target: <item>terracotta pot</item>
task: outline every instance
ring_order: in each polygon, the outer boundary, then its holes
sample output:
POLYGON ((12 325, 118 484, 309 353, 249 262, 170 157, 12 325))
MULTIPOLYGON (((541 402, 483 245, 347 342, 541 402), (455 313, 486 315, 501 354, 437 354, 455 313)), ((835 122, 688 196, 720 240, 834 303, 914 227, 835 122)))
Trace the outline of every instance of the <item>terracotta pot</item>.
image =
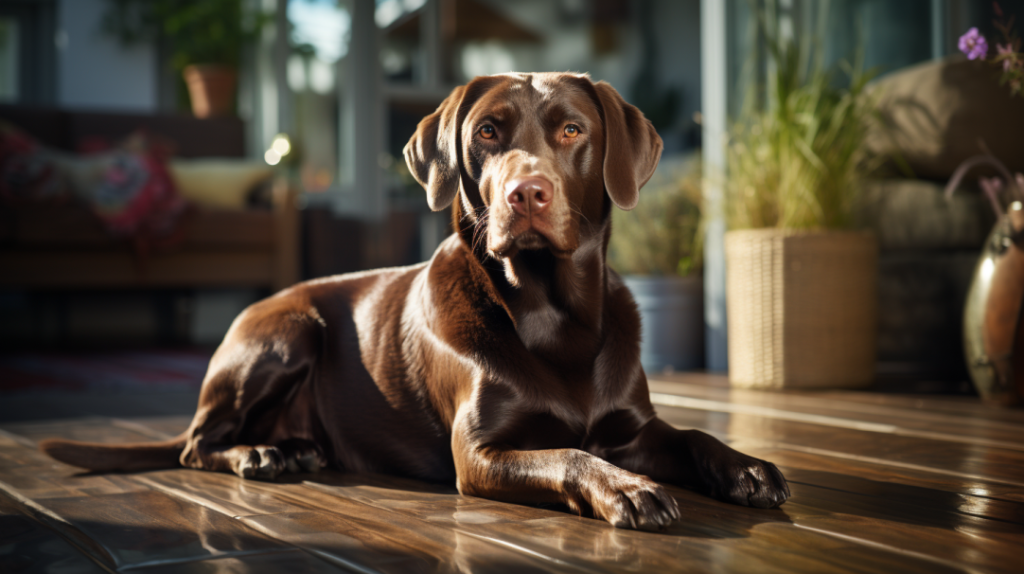
POLYGON ((230 67, 216 64, 197 64, 187 66, 183 72, 184 78, 189 92, 194 116, 198 118, 205 118, 229 115, 233 112, 237 77, 236 69, 230 67))
POLYGON ((727 303, 730 383, 739 387, 776 389, 868 386, 874 381, 876 360, 878 242, 872 234, 859 232, 801 232, 773 229, 730 231, 726 235, 727 303))

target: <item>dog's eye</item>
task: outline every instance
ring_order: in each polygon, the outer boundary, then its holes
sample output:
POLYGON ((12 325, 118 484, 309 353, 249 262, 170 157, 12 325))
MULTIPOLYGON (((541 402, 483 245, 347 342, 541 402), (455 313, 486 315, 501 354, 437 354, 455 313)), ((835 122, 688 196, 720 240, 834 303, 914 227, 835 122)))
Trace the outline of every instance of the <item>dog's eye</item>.
POLYGON ((490 125, 485 125, 480 128, 479 133, 484 139, 494 139, 496 131, 494 127, 490 125))
POLYGON ((579 127, 573 124, 568 124, 564 129, 564 135, 569 138, 574 138, 578 136, 580 132, 579 127))

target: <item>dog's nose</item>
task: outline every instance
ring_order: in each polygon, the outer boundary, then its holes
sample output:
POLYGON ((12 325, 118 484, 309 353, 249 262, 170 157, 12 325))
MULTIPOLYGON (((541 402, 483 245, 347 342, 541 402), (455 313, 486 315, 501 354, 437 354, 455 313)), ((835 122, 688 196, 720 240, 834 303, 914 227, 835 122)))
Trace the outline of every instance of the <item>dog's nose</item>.
POLYGON ((506 201, 513 210, 520 214, 525 215, 535 214, 547 208, 553 198, 553 184, 545 178, 537 177, 527 177, 529 178, 514 179, 506 183, 505 188, 506 201))

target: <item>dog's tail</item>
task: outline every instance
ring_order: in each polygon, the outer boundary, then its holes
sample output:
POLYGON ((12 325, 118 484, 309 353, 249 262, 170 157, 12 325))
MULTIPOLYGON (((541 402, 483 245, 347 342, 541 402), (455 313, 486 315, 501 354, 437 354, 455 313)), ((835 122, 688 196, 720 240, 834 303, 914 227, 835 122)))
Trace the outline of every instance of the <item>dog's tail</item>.
POLYGON ((97 472, 111 472, 120 471, 125 472, 180 467, 179 458, 187 443, 187 434, 183 433, 177 437, 161 442, 120 444, 91 443, 60 439, 48 439, 39 444, 40 450, 60 462, 97 472))

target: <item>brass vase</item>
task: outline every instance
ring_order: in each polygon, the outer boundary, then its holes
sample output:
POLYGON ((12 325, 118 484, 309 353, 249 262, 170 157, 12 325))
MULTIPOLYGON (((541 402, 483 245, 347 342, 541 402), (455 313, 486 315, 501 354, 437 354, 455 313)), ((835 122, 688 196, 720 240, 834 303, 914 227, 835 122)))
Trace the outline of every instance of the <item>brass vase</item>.
POLYGON ((965 305, 963 324, 964 353, 969 373, 979 395, 987 401, 1008 405, 1018 405, 1024 402, 1024 324, 1021 313, 1024 302, 1024 209, 1020 200, 1011 203, 1007 212, 1003 213, 999 196, 1004 189, 1014 193, 1016 198, 1024 198, 1024 177, 1019 174, 1014 178, 999 160, 989 154, 968 159, 958 167, 945 191, 948 198, 968 171, 980 165, 994 168, 1003 176, 1003 182, 993 179, 980 179, 982 190, 986 195, 998 219, 986 240, 976 267, 965 305))
POLYGON ((967 366, 976 389, 983 399, 1007 405, 1020 404, 1024 393, 1024 324, 1021 320, 1021 310, 1024 299, 1024 210, 1020 201, 1012 203, 1007 213, 1002 215, 985 242, 981 256, 975 270, 964 312, 964 347, 967 366))

